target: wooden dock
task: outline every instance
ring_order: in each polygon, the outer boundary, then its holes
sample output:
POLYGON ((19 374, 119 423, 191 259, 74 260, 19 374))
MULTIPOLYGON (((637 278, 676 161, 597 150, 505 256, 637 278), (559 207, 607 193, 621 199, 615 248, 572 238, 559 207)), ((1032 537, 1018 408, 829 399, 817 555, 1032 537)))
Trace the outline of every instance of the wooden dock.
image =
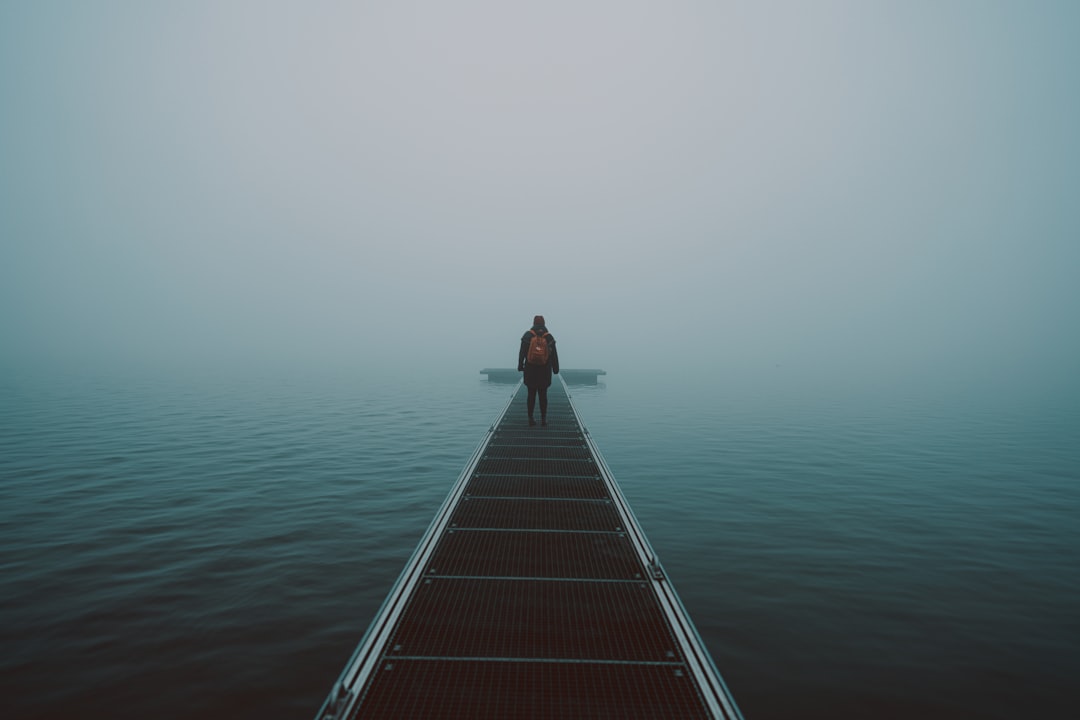
POLYGON ((727 718, 742 717, 607 466, 582 423, 559 376, 549 391, 548 426, 528 426, 524 387, 520 386, 475 451, 317 716, 318 720, 353 718, 727 718))

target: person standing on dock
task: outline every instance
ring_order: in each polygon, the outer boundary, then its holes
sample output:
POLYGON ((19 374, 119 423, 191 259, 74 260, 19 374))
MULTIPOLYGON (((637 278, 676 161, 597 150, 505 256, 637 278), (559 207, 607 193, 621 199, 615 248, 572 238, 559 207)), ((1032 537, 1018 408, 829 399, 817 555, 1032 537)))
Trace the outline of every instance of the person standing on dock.
POLYGON ((552 381, 552 374, 559 374, 559 364, 555 340, 547 330, 543 315, 536 315, 531 329, 522 336, 519 353, 518 370, 524 372, 524 383, 528 389, 527 406, 530 426, 535 425, 534 410, 537 397, 539 397, 541 424, 546 426, 547 398, 547 390, 552 381))

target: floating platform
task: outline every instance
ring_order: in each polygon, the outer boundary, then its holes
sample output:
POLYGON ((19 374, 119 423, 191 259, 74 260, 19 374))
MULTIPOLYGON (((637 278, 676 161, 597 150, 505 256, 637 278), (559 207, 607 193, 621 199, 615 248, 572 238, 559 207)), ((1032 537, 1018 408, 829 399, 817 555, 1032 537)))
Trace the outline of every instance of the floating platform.
MULTIPOLYGON (((607 374, 605 370, 599 369, 582 369, 562 368, 559 374, 567 384, 597 385, 598 377, 607 374)), ((516 383, 522 380, 522 372, 513 368, 485 368, 479 372, 487 376, 489 382, 504 383, 516 383)))
POLYGON ((741 719, 740 713, 612 475, 580 419, 558 375, 548 394, 547 426, 528 424, 525 389, 520 385, 467 464, 317 716, 318 720, 365 718, 488 718, 741 719))

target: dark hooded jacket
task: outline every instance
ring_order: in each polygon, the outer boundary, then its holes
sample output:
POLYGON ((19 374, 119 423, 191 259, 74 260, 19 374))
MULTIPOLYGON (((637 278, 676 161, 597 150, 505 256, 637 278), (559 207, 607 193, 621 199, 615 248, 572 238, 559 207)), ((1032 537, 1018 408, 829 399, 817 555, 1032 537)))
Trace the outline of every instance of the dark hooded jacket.
POLYGON ((519 353, 518 369, 524 371, 524 382, 526 386, 533 388, 546 388, 550 386, 552 381, 552 373, 559 374, 559 362, 555 340, 551 335, 547 334, 548 352, 548 363, 544 365, 532 365, 526 362, 529 347, 534 331, 539 334, 547 333, 547 328, 543 324, 532 328, 522 336, 519 353))

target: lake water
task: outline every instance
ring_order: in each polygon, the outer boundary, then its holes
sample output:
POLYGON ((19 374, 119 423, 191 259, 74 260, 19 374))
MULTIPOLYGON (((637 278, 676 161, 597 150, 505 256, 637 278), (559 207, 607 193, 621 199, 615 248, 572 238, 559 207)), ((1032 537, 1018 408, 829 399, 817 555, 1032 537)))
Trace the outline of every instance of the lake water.
MULTIPOLYGON (((471 376, 398 382, 382 378, 213 381, 8 380, 0 389, 0 643, 0 715, 6 718, 312 718, 462 467, 514 389, 471 376)), ((797 717, 1071 718, 1080 658, 1080 412, 1075 402, 975 400, 747 391, 698 387, 691 378, 632 383, 612 375, 604 386, 570 388, 573 398, 748 720, 797 717)))

